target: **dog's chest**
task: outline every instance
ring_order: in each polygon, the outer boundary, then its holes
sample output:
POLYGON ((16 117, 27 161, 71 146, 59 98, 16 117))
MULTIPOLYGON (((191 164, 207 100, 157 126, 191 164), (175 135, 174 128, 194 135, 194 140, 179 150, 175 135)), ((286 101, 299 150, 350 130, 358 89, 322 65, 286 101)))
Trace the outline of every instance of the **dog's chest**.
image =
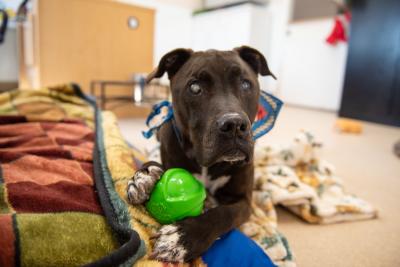
POLYGON ((195 177, 203 183, 209 193, 209 194, 214 195, 217 190, 222 187, 230 180, 231 176, 227 175, 223 175, 218 177, 214 179, 212 179, 211 175, 208 174, 208 169, 205 167, 202 168, 202 172, 201 174, 195 173, 194 174, 195 177))

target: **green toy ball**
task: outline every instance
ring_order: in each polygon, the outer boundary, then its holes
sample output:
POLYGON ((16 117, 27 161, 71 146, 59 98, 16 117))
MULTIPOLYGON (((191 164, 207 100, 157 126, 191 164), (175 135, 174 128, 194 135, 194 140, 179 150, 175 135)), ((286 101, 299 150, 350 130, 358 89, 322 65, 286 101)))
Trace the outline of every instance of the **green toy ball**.
POLYGON ((146 208, 155 219, 162 224, 169 224, 187 217, 194 217, 200 215, 202 212, 206 195, 205 186, 186 170, 179 168, 172 168, 165 172, 155 186, 152 192, 149 200, 146 205, 146 208))

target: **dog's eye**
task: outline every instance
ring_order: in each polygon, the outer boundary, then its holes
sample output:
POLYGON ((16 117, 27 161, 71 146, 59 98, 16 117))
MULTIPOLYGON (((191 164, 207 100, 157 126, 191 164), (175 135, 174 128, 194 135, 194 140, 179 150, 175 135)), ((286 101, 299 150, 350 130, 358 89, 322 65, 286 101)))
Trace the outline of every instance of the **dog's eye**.
POLYGON ((245 90, 249 90, 251 87, 251 83, 247 80, 243 80, 241 83, 241 88, 245 90))
POLYGON ((195 82, 194 82, 190 85, 189 89, 191 93, 195 95, 199 95, 202 91, 202 89, 199 83, 195 82))

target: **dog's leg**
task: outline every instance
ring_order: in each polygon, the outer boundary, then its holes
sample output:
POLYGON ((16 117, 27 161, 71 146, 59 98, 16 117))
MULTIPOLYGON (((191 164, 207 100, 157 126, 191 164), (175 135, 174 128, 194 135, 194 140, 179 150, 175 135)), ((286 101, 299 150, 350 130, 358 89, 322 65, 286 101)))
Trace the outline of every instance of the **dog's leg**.
POLYGON ((141 204, 148 200, 152 191, 154 186, 164 172, 162 165, 156 162, 152 161, 144 164, 141 169, 139 169, 128 183, 127 194, 128 199, 131 204, 141 204))
POLYGON ((186 262, 202 255, 212 244, 218 237, 234 228, 238 227, 246 221, 250 215, 250 204, 247 200, 243 199, 233 204, 218 206, 197 217, 188 218, 171 225, 166 225, 162 227, 158 233, 151 257, 160 261, 175 262, 186 262))

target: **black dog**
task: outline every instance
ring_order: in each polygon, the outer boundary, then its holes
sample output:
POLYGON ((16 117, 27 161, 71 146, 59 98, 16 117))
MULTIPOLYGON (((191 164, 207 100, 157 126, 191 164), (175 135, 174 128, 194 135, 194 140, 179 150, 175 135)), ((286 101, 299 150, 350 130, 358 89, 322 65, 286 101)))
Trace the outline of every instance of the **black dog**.
POLYGON ((161 60, 158 67, 148 77, 148 81, 168 73, 172 94, 174 114, 174 120, 163 125, 158 134, 161 145, 162 166, 154 162, 147 163, 135 175, 128 185, 128 196, 131 202, 135 204, 146 202, 153 186, 165 169, 177 167, 184 168, 193 173, 199 173, 210 194, 217 200, 218 204, 197 217, 187 218, 172 225, 163 226, 157 236, 152 257, 161 261, 179 262, 188 261, 203 254, 217 238, 230 230, 239 226, 249 218, 251 210, 250 204, 253 184, 253 160, 254 142, 252 138, 251 126, 256 116, 260 91, 257 74, 275 76, 271 73, 264 57, 260 52, 250 47, 243 46, 230 51, 221 51, 211 50, 203 52, 194 52, 189 49, 176 49, 165 55, 161 60))

